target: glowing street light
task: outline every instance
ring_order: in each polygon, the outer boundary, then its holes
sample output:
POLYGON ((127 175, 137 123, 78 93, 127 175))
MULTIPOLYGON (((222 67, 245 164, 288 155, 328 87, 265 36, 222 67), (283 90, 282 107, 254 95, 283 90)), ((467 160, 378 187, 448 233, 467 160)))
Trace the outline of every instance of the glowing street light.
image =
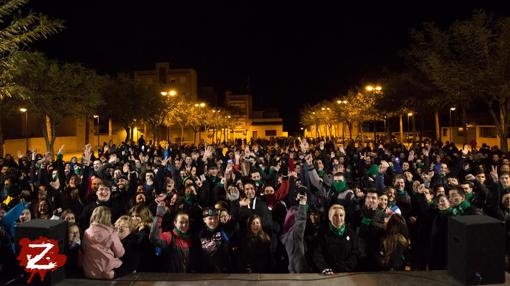
POLYGON ((198 105, 202 108, 205 107, 206 104, 203 102, 198 105))
POLYGON ((177 95, 177 91, 173 89, 171 90, 170 90, 168 94, 172 97, 176 96, 177 95))
MULTIPOLYGON (((100 143, 99 134, 100 130, 99 128, 100 120, 99 115, 93 115, 93 118, 97 119, 97 145, 99 149, 100 144, 99 141, 100 143)), ((98 154, 99 156, 99 152, 98 150, 98 154)))
POLYGON ((374 90, 374 87, 370 85, 367 85, 365 88, 366 90, 370 92, 374 90))
POLYGON ((26 150, 28 153, 29 148, 28 135, 28 112, 27 108, 23 108, 23 107, 19 109, 19 111, 25 114, 25 128, 26 146, 26 150))

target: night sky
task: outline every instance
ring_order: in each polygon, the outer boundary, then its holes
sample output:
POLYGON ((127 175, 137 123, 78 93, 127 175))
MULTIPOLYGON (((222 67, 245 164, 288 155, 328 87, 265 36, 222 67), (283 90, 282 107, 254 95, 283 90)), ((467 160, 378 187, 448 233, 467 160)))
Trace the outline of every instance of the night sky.
POLYGON ((199 86, 214 86, 221 95, 227 89, 244 94, 249 83, 256 110, 273 107, 279 110, 286 123, 285 128, 292 132, 299 128, 299 108, 306 103, 314 104, 320 100, 342 95, 351 87, 376 78, 387 70, 399 70, 403 65, 398 53, 408 45, 410 29, 425 21, 434 21, 444 26, 458 19, 465 19, 478 7, 497 14, 509 16, 510 9, 504 7, 505 1, 408 1, 404 3, 387 4, 393 1, 355 1, 355 7, 345 1, 322 1, 338 3, 334 5, 318 4, 314 1, 275 3, 284 1, 149 1, 33 0, 30 4, 34 11, 65 20, 66 30, 35 46, 50 57, 66 61, 78 62, 95 69, 101 74, 153 68, 155 62, 169 61, 172 68, 194 68, 198 73, 199 86))

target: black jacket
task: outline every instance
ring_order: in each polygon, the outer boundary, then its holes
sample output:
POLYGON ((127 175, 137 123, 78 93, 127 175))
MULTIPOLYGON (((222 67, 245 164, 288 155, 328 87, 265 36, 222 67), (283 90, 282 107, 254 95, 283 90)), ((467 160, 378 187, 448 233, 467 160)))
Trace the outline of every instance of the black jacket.
POLYGON ((335 273, 340 272, 349 272, 355 270, 358 260, 359 252, 357 235, 347 226, 345 232, 341 237, 330 230, 326 224, 322 229, 314 244, 312 259, 316 267, 319 271, 323 271, 325 269, 332 269, 335 273))

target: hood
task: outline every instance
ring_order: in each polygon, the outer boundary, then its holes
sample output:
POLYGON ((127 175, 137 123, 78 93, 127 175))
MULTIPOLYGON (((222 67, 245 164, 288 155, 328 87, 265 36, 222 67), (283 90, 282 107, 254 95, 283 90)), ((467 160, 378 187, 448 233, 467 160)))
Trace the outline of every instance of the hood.
POLYGON ((91 242, 100 244, 105 242, 111 239, 112 238, 110 238, 114 231, 113 227, 109 227, 105 225, 99 224, 92 224, 88 230, 87 231, 91 242))

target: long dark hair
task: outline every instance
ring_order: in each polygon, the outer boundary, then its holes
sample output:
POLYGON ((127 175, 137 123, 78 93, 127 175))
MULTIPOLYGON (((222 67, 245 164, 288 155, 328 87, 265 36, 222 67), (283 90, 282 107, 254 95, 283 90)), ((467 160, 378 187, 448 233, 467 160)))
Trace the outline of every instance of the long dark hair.
POLYGON ((262 221, 259 215, 254 214, 250 216, 247 221, 247 228, 248 237, 254 237, 258 238, 264 242, 269 242, 270 240, 270 236, 263 230, 262 225, 262 221), (259 220, 261 224, 261 228, 260 229, 257 233, 253 233, 251 230, 251 226, 252 222, 256 219, 258 219, 259 220))
POLYGON ((397 214, 393 214, 390 218, 387 224, 386 229, 386 235, 382 243, 384 255, 383 260, 383 264, 387 264, 389 262, 390 258, 393 253, 397 248, 399 244, 406 248, 409 246, 408 231, 406 223, 403 217, 397 214))

